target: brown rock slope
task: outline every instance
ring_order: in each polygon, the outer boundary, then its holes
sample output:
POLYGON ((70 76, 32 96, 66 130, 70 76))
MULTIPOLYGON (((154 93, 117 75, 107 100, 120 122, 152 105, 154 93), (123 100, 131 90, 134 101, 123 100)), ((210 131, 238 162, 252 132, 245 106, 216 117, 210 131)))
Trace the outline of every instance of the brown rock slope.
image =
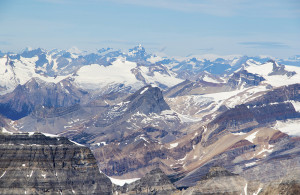
POLYGON ((182 192, 182 194, 187 195, 194 195, 223 194, 230 195, 251 194, 258 194, 261 190, 261 186, 263 185, 257 182, 248 182, 247 180, 240 176, 232 173, 221 167, 211 167, 208 173, 204 176, 202 180, 198 182, 196 186, 188 188, 188 189, 182 192))

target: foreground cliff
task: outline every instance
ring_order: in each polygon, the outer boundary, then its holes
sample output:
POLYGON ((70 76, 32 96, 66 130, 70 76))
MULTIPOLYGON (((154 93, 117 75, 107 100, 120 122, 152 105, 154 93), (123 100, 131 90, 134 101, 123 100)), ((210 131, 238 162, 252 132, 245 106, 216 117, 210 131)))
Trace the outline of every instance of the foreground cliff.
POLYGON ((112 194, 112 183, 105 175, 99 172, 95 158, 89 149, 83 145, 79 145, 70 141, 66 138, 60 137, 50 137, 40 133, 4 134, 0 134, 0 194, 76 194, 112 194))

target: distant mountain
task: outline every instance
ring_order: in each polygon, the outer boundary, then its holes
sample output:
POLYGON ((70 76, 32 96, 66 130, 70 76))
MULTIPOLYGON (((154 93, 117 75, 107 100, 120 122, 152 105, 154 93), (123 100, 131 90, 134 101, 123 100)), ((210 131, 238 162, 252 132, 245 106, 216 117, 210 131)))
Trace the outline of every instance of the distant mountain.
MULTIPOLYGON (((250 60, 263 64, 270 60, 270 57, 252 57, 236 55, 228 56, 218 56, 214 55, 194 56, 182 58, 162 57, 148 53, 140 44, 127 52, 123 52, 109 48, 103 48, 94 53, 82 52, 80 50, 72 48, 68 50, 60 50, 56 49, 49 51, 40 48, 36 49, 25 49, 22 53, 16 54, 10 53, 2 54, 0 60, 0 89, 2 94, 10 92, 19 84, 24 84, 33 77, 38 77, 48 82, 58 82, 63 79, 72 75, 79 84, 90 89, 97 89, 111 92, 120 88, 130 88, 132 93, 146 84, 155 84, 163 89, 170 87, 186 79, 194 81, 201 77, 202 72, 206 72, 215 75, 229 75, 243 66, 250 60), (114 71, 116 68, 124 73, 121 75, 114 71), (91 75, 90 79, 86 78, 85 74, 91 75), (108 75, 113 78, 107 80, 108 75), (99 75, 96 80, 95 74, 99 75), (123 84, 124 87, 117 86, 123 84)), ((300 61, 296 56, 287 60, 277 59, 279 63, 290 65, 299 66, 300 61)))
POLYGON ((23 85, 19 85, 15 88, 13 92, 7 94, 0 97, 0 113, 5 116, 11 119, 16 120, 26 116, 33 112, 36 108, 41 107, 54 108, 63 107, 67 107, 78 104, 86 99, 88 94, 86 91, 77 88, 67 79, 60 82, 56 84, 54 83, 48 83, 38 78, 32 78, 27 82, 23 85))
POLYGON ((261 82, 265 80, 261 75, 255 74, 250 73, 245 70, 241 69, 242 70, 238 70, 230 75, 229 76, 220 78, 220 77, 205 72, 195 81, 187 80, 174 86, 167 89, 164 93, 167 97, 174 97, 179 96, 190 95, 211 94, 221 92, 226 92, 244 89, 254 86, 258 86, 261 82))
POLYGON ((272 60, 267 61, 269 62, 264 63, 260 63, 253 60, 249 60, 243 65, 243 69, 250 73, 255 74, 262 76, 265 80, 264 83, 268 84, 274 87, 280 87, 278 86, 288 85, 296 83, 299 83, 300 75, 300 68, 298 67, 281 65, 276 62, 272 60))
POLYGON ((110 66, 106 66, 95 64, 90 65, 81 67, 72 77, 77 85, 83 88, 96 91, 99 90, 99 94, 107 94, 113 92, 119 91, 123 91, 134 92, 144 86, 149 84, 153 84, 163 89, 167 88, 182 81, 181 79, 175 77, 167 68, 160 65, 156 65, 150 66, 139 65, 135 62, 127 61, 126 58, 117 58, 110 66))
POLYGON ((227 84, 228 85, 233 89, 240 89, 247 88, 253 86, 258 86, 261 82, 265 80, 263 77, 255 74, 249 73, 245 70, 241 70, 241 71, 234 72, 232 76, 228 79, 227 84))
POLYGON ((156 129, 156 131, 163 131, 166 133, 159 140, 172 140, 176 138, 176 134, 172 136, 172 132, 184 126, 184 122, 178 114, 171 110, 165 101, 162 95, 162 91, 157 87, 153 87, 149 85, 142 88, 133 94, 124 99, 119 103, 107 108, 105 112, 99 113, 82 123, 87 127, 84 131, 74 131, 74 127, 70 127, 71 131, 66 130, 66 132, 62 134, 82 143, 89 142, 87 143, 100 142, 110 142, 122 139, 124 136, 143 128, 156 129))

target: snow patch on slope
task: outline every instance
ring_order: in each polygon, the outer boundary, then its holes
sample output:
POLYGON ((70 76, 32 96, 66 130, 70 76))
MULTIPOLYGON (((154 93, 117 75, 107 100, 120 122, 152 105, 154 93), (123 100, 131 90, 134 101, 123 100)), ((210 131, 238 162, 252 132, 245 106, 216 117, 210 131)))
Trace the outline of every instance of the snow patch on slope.
POLYGON ((235 91, 225 92, 215 93, 202 95, 202 97, 213 98, 215 102, 216 101, 217 102, 227 99, 236 95, 240 92, 242 91, 237 90, 235 91))
POLYGON ((148 90, 148 87, 144 88, 140 93, 140 95, 141 95, 148 90))
POLYGON ((206 75, 203 77, 203 81, 204 81, 212 83, 220 83, 220 82, 206 75))
POLYGON ((248 141, 253 143, 253 141, 256 137, 256 134, 259 132, 257 131, 253 133, 246 137, 245 139, 248 140, 248 141))
POLYGON ((76 145, 81 146, 85 146, 85 145, 77 143, 77 142, 70 140, 68 140, 76 145))
POLYGON ((59 135, 52 134, 46 133, 41 133, 44 135, 48 137, 55 138, 59 137, 59 135))
POLYGON ((116 185, 121 186, 125 185, 125 183, 129 184, 134 182, 140 179, 140 178, 125 179, 117 179, 107 176, 111 181, 112 183, 116 185))
POLYGON ((300 102, 294 101, 290 101, 293 105, 295 109, 296 112, 300 112, 300 102))
POLYGON ((150 72, 149 67, 141 66, 140 67, 139 66, 141 75, 144 77, 144 78, 147 84, 156 84, 161 83, 169 87, 173 86, 180 83, 184 81, 184 80, 176 78, 174 75, 163 74, 159 72, 155 71, 152 75, 152 72, 150 72))
POLYGON ((294 119, 296 120, 288 119, 290 120, 282 121, 277 121, 274 127, 273 128, 281 131, 282 132, 287 134, 291 136, 300 136, 300 119, 294 119))
POLYGON ((246 70, 251 73, 260 75, 264 77, 270 75, 268 74, 272 73, 273 69, 273 64, 274 63, 270 62, 263 64, 257 64, 248 62, 250 61, 247 61, 248 65, 250 63, 250 64, 250 66, 246 67, 246 70))
POLYGON ((174 143, 170 144, 169 150, 170 149, 174 148, 178 146, 178 142, 176 143, 174 143))

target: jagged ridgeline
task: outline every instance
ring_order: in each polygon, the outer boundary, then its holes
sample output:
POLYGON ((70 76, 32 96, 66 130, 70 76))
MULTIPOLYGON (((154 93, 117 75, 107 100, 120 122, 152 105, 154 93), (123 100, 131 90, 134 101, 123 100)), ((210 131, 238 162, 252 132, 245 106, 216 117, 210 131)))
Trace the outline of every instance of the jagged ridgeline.
POLYGON ((102 173, 100 173, 95 159, 89 148, 72 142, 63 137, 50 137, 40 133, 28 134, 29 133, 13 134, 6 134, 0 133, 0 195, 41 194, 85 194, 87 195, 112 194, 112 184, 109 178, 102 173))

